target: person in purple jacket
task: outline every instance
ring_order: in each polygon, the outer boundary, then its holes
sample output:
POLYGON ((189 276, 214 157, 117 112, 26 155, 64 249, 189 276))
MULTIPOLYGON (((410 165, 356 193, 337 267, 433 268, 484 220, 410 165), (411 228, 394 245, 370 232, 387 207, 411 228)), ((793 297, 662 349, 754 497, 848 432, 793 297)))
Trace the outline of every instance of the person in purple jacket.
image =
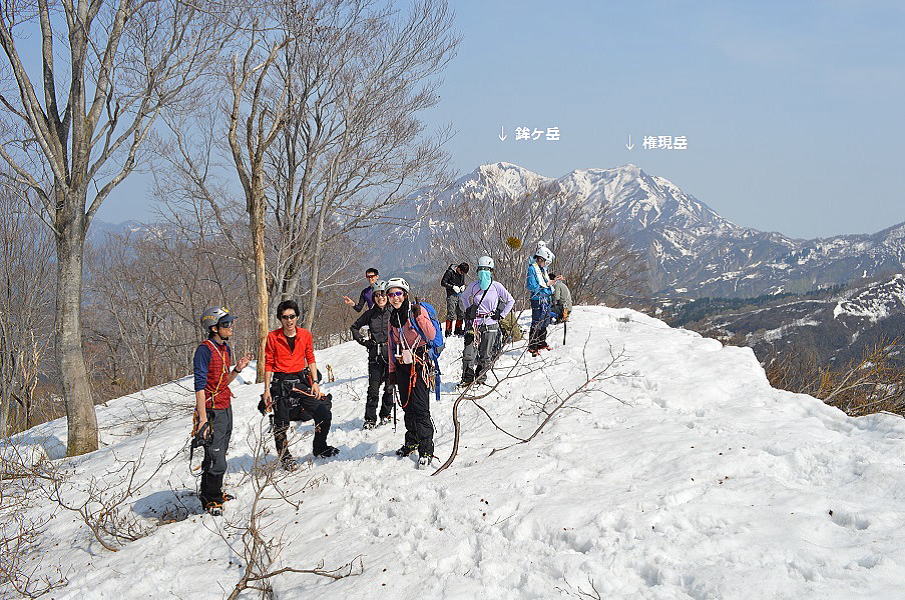
POLYGON ((483 384, 498 352, 498 341, 500 337, 499 321, 510 313, 516 301, 502 284, 493 280, 494 261, 489 255, 478 258, 477 269, 478 280, 470 284, 460 295, 460 304, 465 315, 466 329, 464 343, 462 380, 459 385, 466 386, 475 381, 479 384, 483 384))

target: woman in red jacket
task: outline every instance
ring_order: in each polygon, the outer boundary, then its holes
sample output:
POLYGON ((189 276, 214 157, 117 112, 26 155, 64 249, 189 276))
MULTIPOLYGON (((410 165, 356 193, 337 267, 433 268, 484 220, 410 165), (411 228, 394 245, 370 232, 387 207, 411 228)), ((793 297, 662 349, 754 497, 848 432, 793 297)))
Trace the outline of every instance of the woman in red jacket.
POLYGON ((387 296, 392 309, 389 320, 387 346, 389 378, 397 386, 399 393, 399 402, 405 413, 404 420, 406 431, 404 445, 395 452, 400 456, 407 456, 417 450, 420 464, 427 464, 434 458, 433 429, 430 413, 428 383, 432 377, 432 366, 427 355, 427 341, 434 338, 436 331, 429 317, 414 300, 409 299, 409 285, 403 278, 393 278, 387 281, 387 296), (424 337, 411 325, 410 318, 415 319, 424 337))

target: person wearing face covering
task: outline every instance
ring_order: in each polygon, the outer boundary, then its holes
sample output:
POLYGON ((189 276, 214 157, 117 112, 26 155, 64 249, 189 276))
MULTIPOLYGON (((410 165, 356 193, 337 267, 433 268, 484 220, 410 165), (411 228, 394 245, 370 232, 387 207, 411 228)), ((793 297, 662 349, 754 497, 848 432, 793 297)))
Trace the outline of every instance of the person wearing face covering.
POLYGON ((510 313, 515 303, 514 299, 502 284, 493 280, 494 260, 488 256, 483 256, 478 259, 477 273, 478 279, 465 288, 460 297, 461 306, 465 315, 466 325, 463 358, 463 371, 460 386, 467 386, 475 382, 483 384, 500 348, 499 341, 501 335, 499 321, 510 313))

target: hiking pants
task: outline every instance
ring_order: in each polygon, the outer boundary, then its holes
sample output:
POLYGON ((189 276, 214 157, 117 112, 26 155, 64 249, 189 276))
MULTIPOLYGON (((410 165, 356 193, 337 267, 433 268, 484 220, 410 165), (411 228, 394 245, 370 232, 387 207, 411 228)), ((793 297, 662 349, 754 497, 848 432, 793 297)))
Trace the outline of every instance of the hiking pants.
MULTIPOLYGON (((406 446, 417 446, 420 455, 433 455, 434 449, 433 439, 434 431, 430 413, 430 391, 423 375, 423 366, 417 362, 411 365, 397 364, 395 373, 400 402, 404 412, 404 423, 406 428, 405 441, 406 446), (411 384, 413 376, 415 380, 414 385, 411 384)), ((419 359, 424 359, 424 353, 418 352, 419 359)))
POLYGON ((389 417, 392 412, 393 402, 392 386, 387 384, 388 367, 384 343, 368 347, 368 385, 365 410, 365 421, 376 422, 379 395, 381 384, 384 387, 379 417, 389 417))
POLYGON ((479 341, 475 344, 475 329, 467 330, 464 341, 465 346, 463 354, 463 382, 469 383, 475 376, 479 379, 489 371, 496 357, 499 347, 500 328, 498 324, 484 324, 477 327, 477 333, 479 341))
POLYGON ((550 305, 550 299, 546 295, 539 298, 531 298, 532 320, 529 333, 528 351, 538 350, 546 346, 547 328, 551 322, 550 305))
POLYGON ((202 472, 200 490, 201 498, 219 498, 222 494, 222 483, 227 467, 226 455, 233 427, 233 416, 231 407, 224 409, 206 409, 207 417, 211 430, 211 443, 204 447, 204 457, 202 463, 202 472))
POLYGON ((460 320, 465 317, 460 305, 460 296, 457 294, 447 296, 446 302, 447 306, 446 316, 446 320, 451 321, 460 320))
POLYGON ((311 396, 295 393, 284 396, 276 374, 271 386, 271 393, 274 403, 274 420, 273 424, 274 438, 277 454, 282 459, 290 460, 292 456, 288 448, 287 432, 291 421, 303 421, 314 420, 315 432, 313 442, 313 453, 317 454, 327 447, 327 438, 332 420, 332 401, 326 397, 318 399, 311 396))

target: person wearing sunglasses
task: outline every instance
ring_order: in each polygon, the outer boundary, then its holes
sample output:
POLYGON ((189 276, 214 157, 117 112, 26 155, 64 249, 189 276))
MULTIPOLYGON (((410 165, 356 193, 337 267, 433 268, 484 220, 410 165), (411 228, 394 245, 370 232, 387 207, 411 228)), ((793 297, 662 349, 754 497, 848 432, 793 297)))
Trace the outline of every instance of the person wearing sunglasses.
POLYGON ((477 273, 478 279, 472 283, 462 292, 460 301, 466 323, 463 358, 463 371, 460 386, 467 386, 475 382, 482 385, 485 381, 486 376, 502 347, 502 341, 499 322, 510 313, 516 301, 502 284, 493 280, 494 262, 490 256, 483 256, 478 259, 477 273))
POLYGON ((297 325, 301 315, 298 305, 294 300, 285 300, 278 305, 277 315, 282 326, 268 333, 265 350, 264 393, 262 398, 265 411, 274 410, 273 431, 277 453, 283 467, 291 471, 297 466, 288 446, 287 434, 291 420, 314 420, 315 428, 312 453, 316 457, 329 457, 338 454, 339 450, 326 443, 332 420, 332 396, 322 394, 318 383, 320 379, 315 359, 311 332, 297 325))
POLYGON ((233 426, 233 415, 231 405, 232 394, 229 385, 241 371, 247 367, 252 355, 246 354, 237 360, 235 367, 231 368, 231 349, 228 342, 233 332, 233 323, 236 317, 225 307, 210 307, 203 311, 200 322, 208 338, 197 347, 193 359, 194 385, 196 404, 194 418, 193 437, 198 434, 205 440, 199 496, 204 510, 218 516, 224 502, 234 497, 223 493, 223 481, 227 467, 226 455, 233 426))
POLYGON ((350 327, 352 335, 356 342, 366 347, 368 352, 368 385, 363 429, 370 430, 378 426, 378 401, 381 384, 384 388, 379 416, 379 426, 389 422, 393 407, 393 386, 387 383, 388 365, 386 346, 390 309, 386 294, 387 282, 382 280, 375 283, 373 294, 374 306, 363 313, 350 327), (361 332, 366 326, 368 331, 367 339, 361 332))
POLYGON ((404 412, 404 422, 406 430, 404 444, 395 452, 399 456, 407 456, 417 450, 420 463, 426 465, 434 458, 434 431, 430 413, 430 394, 428 383, 434 376, 432 363, 427 355, 427 340, 433 340, 437 332, 430 318, 414 298, 410 299, 410 286, 403 278, 393 278, 387 281, 387 297, 392 308, 389 319, 387 342, 388 369, 390 382, 396 385, 399 396, 399 404, 404 412), (412 324, 413 320, 417 323, 420 333, 412 324))
POLYGON ((379 271, 374 267, 367 269, 365 275, 369 285, 363 289, 360 294, 358 303, 356 303, 348 296, 343 296, 343 302, 347 305, 352 307, 357 312, 361 312, 366 305, 369 309, 374 306, 373 295, 373 286, 379 278, 379 271))

